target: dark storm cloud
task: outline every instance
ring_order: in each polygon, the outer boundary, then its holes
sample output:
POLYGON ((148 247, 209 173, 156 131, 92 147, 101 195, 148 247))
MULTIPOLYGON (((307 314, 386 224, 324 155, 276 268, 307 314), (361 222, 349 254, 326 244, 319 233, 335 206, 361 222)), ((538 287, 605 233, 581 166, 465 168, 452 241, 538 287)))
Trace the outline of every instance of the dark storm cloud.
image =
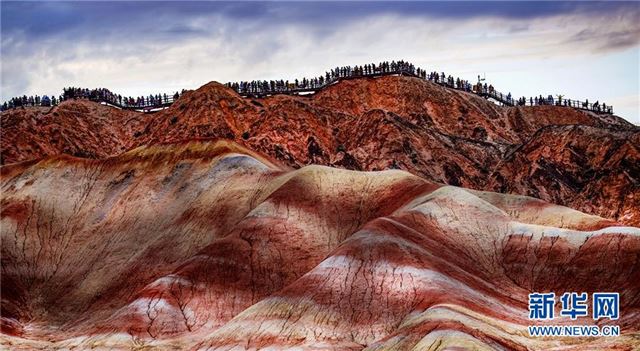
POLYGON ((615 12, 638 12, 639 3, 617 2, 427 2, 306 2, 299 3, 263 2, 139 2, 2 2, 2 27, 3 35, 11 36, 20 33, 28 40, 40 40, 65 33, 77 36, 105 35, 126 32, 136 36, 152 37, 159 33, 169 33, 177 38, 195 34, 201 34, 209 28, 192 28, 184 24, 207 15, 217 15, 243 23, 253 23, 263 26, 274 26, 286 24, 300 24, 319 27, 344 23, 363 17, 384 14, 393 14, 411 17, 427 17, 460 20, 479 17, 492 17, 512 19, 527 19, 572 13, 599 15, 615 12))
POLYGON ((153 34, 165 31, 169 28, 201 14, 210 11, 211 7, 205 3, 193 3, 189 2, 179 6, 173 3, 137 2, 73 2, 48 2, 44 3, 36 2, 2 2, 2 27, 3 35, 11 35, 20 34, 32 39, 41 40, 53 35, 70 34, 82 36, 101 34, 129 32, 133 34, 153 34))
POLYGON ((626 3, 627 7, 622 10, 617 12, 610 18, 613 21, 629 23, 625 26, 614 30, 607 28, 610 26, 604 26, 601 28, 589 28, 582 31, 569 38, 569 42, 578 43, 587 43, 591 42, 597 44, 597 51, 608 51, 624 49, 640 44, 640 2, 626 3))
MULTIPOLYGON (((8 2, 2 1, 1 42, 3 56, 28 58, 36 55, 46 45, 56 43, 61 47, 72 47, 82 45, 118 47, 112 54, 132 54, 146 46, 161 46, 197 37, 222 38, 228 42, 247 40, 268 29, 275 31, 284 26, 294 25, 320 41, 331 36, 345 26, 358 20, 379 15, 395 15, 407 18, 422 18, 455 21, 484 17, 515 20, 522 20, 522 24, 511 25, 510 34, 528 30, 527 20, 563 14, 577 14, 598 16, 620 13, 639 13, 639 3, 610 2, 383 2, 155 2, 146 1, 112 2, 8 2)), ((615 36, 610 43, 597 43, 598 47, 609 49, 622 49, 635 43, 631 36, 615 36)), ((270 53, 278 46, 276 39, 257 45, 263 48, 270 45, 270 53)), ((63 52, 46 52, 51 56, 61 56, 63 52)), ((595 33, 597 38, 604 39, 607 33, 595 33)))
MULTIPOLYGON (((406 18, 420 18, 446 20, 454 22, 483 17, 523 21, 512 25, 507 30, 513 34, 529 30, 528 20, 564 14, 579 14, 593 17, 621 13, 638 15, 640 3, 618 2, 462 2, 288 2, 152 2, 148 1, 126 2, 6 2, 2 1, 1 42, 3 56, 28 58, 36 55, 46 46, 56 43, 61 47, 88 46, 118 48, 106 54, 134 54, 149 46, 162 46, 196 37, 223 38, 228 42, 249 40, 268 29, 276 33, 280 27, 293 25, 320 41, 333 35, 346 26, 361 19, 381 15, 395 15, 406 18)), ((618 35, 611 37, 611 42, 599 42, 607 38, 606 28, 602 28, 590 38, 576 37, 576 41, 597 39, 599 50, 612 50, 623 49, 636 43, 632 35, 618 35)), ((277 38, 268 39, 255 47, 271 52, 278 47, 277 38)), ((46 52, 50 56, 61 56, 64 52, 46 52)))

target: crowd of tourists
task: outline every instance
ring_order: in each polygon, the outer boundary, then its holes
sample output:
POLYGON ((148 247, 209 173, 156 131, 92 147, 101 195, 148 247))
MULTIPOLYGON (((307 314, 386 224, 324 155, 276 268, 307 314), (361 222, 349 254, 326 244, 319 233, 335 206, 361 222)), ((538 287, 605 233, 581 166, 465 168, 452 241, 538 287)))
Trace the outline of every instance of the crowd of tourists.
POLYGON ((3 103, 0 108, 3 110, 19 107, 40 106, 46 107, 58 105, 62 101, 77 99, 85 99, 98 102, 103 102, 123 108, 148 108, 159 107, 170 104, 180 97, 180 93, 176 92, 174 95, 162 94, 158 94, 146 96, 128 97, 114 93, 107 89, 103 88, 92 89, 72 87, 63 88, 63 93, 57 97, 53 96, 41 95, 15 97, 3 103))
POLYGON ((28 96, 25 95, 21 97, 14 97, 3 103, 0 108, 3 111, 11 108, 27 106, 47 106, 58 105, 59 99, 54 96, 49 96, 45 95, 39 96, 40 95, 28 96))
POLYGON ((131 107, 135 108, 154 107, 159 107, 163 105, 168 105, 178 98, 181 95, 177 92, 172 95, 164 94, 158 94, 146 96, 128 97, 114 93, 105 88, 89 89, 70 87, 64 89, 61 97, 61 101, 72 99, 86 99, 94 101, 109 103, 121 107, 131 107))
MULTIPOLYGON (((412 76, 427 80, 446 87, 473 93, 497 100, 506 105, 528 106, 549 105, 564 106, 602 112, 613 113, 612 106, 597 102, 593 103, 564 99, 560 95, 555 99, 550 95, 545 98, 541 95, 536 97, 514 99, 510 93, 504 94, 496 91, 492 85, 482 84, 482 80, 478 76, 478 83, 472 84, 467 80, 456 78, 443 72, 429 72, 401 59, 400 61, 387 61, 357 66, 349 66, 337 67, 317 77, 289 80, 260 80, 233 82, 225 84, 241 95, 257 97, 276 94, 290 94, 316 91, 343 79, 363 77, 372 77, 384 75, 405 75, 412 76)), ((70 87, 63 90, 63 94, 58 97, 52 96, 26 96, 12 98, 1 106, 2 110, 23 106, 51 106, 70 99, 87 99, 100 102, 104 102, 124 108, 150 108, 166 106, 170 104, 181 95, 177 92, 173 95, 161 94, 133 97, 125 97, 103 88, 95 89, 89 89, 70 87)))
POLYGON ((473 86, 472 91, 477 94, 485 96, 492 97, 497 100, 506 104, 514 106, 540 106, 545 105, 570 107, 580 109, 584 109, 596 112, 613 113, 613 107, 597 101, 591 104, 588 100, 584 101, 571 100, 563 98, 563 95, 558 95, 555 99, 552 94, 545 97, 541 95, 531 98, 522 97, 515 99, 512 97, 511 93, 504 94, 496 91, 492 85, 483 84, 479 83, 473 86))
POLYGON ((264 80, 244 81, 228 83, 226 85, 242 95, 252 95, 259 96, 276 94, 281 93, 291 93, 309 91, 315 91, 343 79, 360 77, 377 76, 388 74, 403 74, 417 76, 426 77, 426 72, 405 61, 386 61, 378 64, 368 64, 357 66, 349 66, 337 67, 320 76, 311 78, 295 79, 294 81, 284 80, 272 80, 268 81, 264 80))
POLYGON ((561 95, 558 95, 555 99, 552 94, 545 97, 541 96, 526 98, 527 97, 522 97, 516 100, 514 105, 521 106, 539 106, 543 105, 558 106, 562 106, 580 109, 584 109, 598 112, 602 112, 612 114, 613 112, 613 107, 603 102, 596 101, 595 103, 589 103, 588 99, 585 101, 581 101, 566 99, 561 95))
POLYGON ((434 71, 428 74, 429 75, 420 76, 420 78, 426 79, 432 82, 455 89, 471 92, 473 91, 473 85, 469 81, 454 77, 450 75, 447 76, 443 71, 439 73, 434 71))

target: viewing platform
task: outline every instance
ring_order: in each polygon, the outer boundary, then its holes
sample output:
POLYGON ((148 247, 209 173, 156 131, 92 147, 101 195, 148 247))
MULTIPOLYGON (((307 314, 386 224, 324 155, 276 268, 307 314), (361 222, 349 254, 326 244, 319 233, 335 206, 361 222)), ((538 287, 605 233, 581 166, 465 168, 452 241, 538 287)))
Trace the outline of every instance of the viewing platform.
MULTIPOLYGON (((292 82, 280 80, 240 82, 226 83, 225 85, 233 90, 241 96, 247 98, 262 98, 279 94, 294 95, 307 95, 315 93, 342 80, 348 80, 362 78, 374 78, 386 76, 407 76, 425 80, 449 89, 458 90, 477 95, 503 106, 539 106, 544 105, 559 106, 600 113, 613 114, 613 107, 609 105, 571 99, 566 99, 561 96, 554 97, 551 95, 525 98, 527 97, 514 98, 510 93, 506 94, 495 90, 492 85, 482 84, 480 78, 476 84, 472 84, 468 81, 436 72, 428 72, 404 61, 394 61, 377 64, 367 64, 363 66, 353 66, 337 67, 329 71, 323 76, 311 78, 305 78, 292 82)), ((18 97, 10 100, 2 105, 2 110, 22 106, 50 106, 69 99, 83 98, 117 108, 148 113, 155 112, 169 107, 178 99, 180 94, 160 94, 137 97, 124 97, 105 89, 93 89, 67 88, 57 101, 55 97, 18 97)))

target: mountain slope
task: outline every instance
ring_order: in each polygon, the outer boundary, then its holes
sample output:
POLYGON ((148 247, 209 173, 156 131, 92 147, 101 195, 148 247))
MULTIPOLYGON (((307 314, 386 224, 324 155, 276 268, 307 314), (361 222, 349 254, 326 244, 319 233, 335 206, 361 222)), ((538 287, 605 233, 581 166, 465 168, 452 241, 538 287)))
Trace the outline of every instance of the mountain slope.
POLYGON ((636 146, 640 136, 640 129, 615 116, 600 115, 557 106, 501 107, 475 95, 450 89, 417 78, 388 76, 341 81, 311 96, 272 96, 261 99, 246 99, 220 84, 213 82, 185 94, 167 110, 148 115, 114 109, 84 101, 68 101, 48 113, 25 110, 2 112, 3 126, 11 122, 11 128, 3 128, 1 145, 3 162, 8 163, 63 153, 93 158, 103 158, 138 146, 203 138, 233 140, 296 168, 313 163, 355 170, 402 169, 429 180, 481 190, 508 192, 532 196, 632 225, 640 225, 640 214, 634 210, 640 207, 640 176, 636 166, 640 161, 636 146), (610 158, 621 161, 613 164, 596 161, 610 158), (542 161, 543 153, 535 145, 546 148, 546 158, 542 161), (549 156, 549 152, 573 157, 549 156))
MULTIPOLYGON (((295 170, 230 142, 194 141, 137 148, 117 157, 93 160, 59 156, 2 167, 1 223, 2 253, 2 345, 10 349, 65 348, 123 349, 153 347, 164 349, 235 349, 270 347, 297 347, 302 349, 377 350, 438 345, 452 349, 631 349, 640 334, 640 261, 640 230, 532 198, 471 190, 434 183, 403 171, 357 172, 312 165, 295 170), (606 339, 533 339, 526 336, 528 292, 545 291, 620 291, 622 337, 606 339)), ((589 316, 574 323, 593 324, 589 316)))

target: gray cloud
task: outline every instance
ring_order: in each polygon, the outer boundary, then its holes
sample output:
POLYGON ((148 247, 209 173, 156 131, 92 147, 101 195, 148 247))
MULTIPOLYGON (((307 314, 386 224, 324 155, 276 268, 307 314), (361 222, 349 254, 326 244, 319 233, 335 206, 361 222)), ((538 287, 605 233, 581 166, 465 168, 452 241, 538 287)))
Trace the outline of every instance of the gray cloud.
POLYGON ((582 30, 568 38, 564 43, 580 46, 586 46, 592 48, 597 52, 605 52, 615 50, 621 50, 637 46, 640 42, 640 22, 631 23, 631 28, 617 29, 613 29, 609 26, 601 27, 590 27, 582 30))

